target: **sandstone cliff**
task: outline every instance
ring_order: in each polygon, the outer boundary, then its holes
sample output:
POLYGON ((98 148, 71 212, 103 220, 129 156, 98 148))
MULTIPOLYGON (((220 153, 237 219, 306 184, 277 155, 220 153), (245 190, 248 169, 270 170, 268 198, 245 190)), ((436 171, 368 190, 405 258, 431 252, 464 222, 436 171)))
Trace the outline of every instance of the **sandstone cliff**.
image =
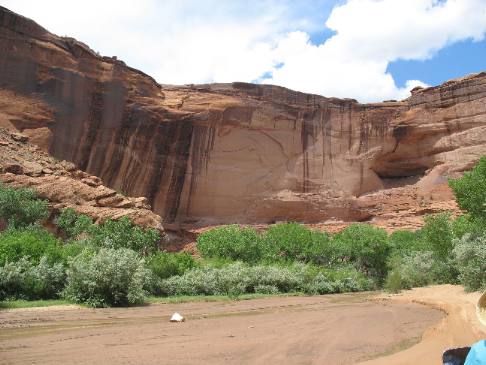
POLYGON ((57 37, 30 20, 0 7, 0 126, 20 130, 56 158, 71 161, 80 169, 100 177, 106 185, 134 196, 146 196, 156 213, 162 216, 164 222, 191 225, 231 222, 271 222, 281 220, 297 220, 306 222, 372 220, 379 222, 396 219, 396 211, 410 218, 410 226, 419 225, 414 217, 443 209, 456 209, 446 184, 447 178, 468 168, 482 155, 486 155, 486 73, 476 74, 435 87, 415 90, 405 101, 363 104, 350 99, 337 99, 301 93, 275 86, 242 83, 180 86, 160 85, 147 75, 131 68, 115 58, 101 57, 85 45, 73 39, 57 37))

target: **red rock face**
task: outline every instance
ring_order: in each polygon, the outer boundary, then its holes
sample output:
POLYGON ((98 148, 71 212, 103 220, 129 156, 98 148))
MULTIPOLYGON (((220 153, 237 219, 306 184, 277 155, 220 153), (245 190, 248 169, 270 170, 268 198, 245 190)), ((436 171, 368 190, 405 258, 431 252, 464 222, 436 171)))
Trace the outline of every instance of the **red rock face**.
POLYGON ((48 221, 50 224, 61 209, 71 208, 82 214, 88 215, 97 223, 110 219, 118 219, 126 216, 133 222, 138 225, 157 229, 162 235, 164 231, 160 217, 151 211, 146 199, 126 197, 112 189, 103 186, 99 178, 76 169, 73 163, 65 161, 59 162, 28 141, 28 137, 22 134, 14 133, 0 127, 0 183, 10 186, 34 188, 40 197, 48 200, 50 209, 52 213, 48 221))
POLYGON ((240 83, 180 86, 159 85, 150 77, 115 59, 99 56, 85 45, 72 39, 55 36, 28 19, 0 7, 0 126, 18 129, 57 158, 74 162, 78 168, 100 177, 106 185, 134 196, 146 196, 155 211, 163 217, 165 223, 196 225, 232 222, 271 222, 281 220, 320 222, 330 219, 349 221, 379 219, 389 213, 383 202, 396 202, 398 212, 405 206, 412 217, 429 203, 443 201, 454 210, 450 192, 445 185, 447 177, 471 167, 480 156, 486 154, 486 73, 477 74, 432 88, 417 90, 405 101, 368 104, 295 92, 281 87, 240 83), (391 187, 388 195, 379 193, 391 187))

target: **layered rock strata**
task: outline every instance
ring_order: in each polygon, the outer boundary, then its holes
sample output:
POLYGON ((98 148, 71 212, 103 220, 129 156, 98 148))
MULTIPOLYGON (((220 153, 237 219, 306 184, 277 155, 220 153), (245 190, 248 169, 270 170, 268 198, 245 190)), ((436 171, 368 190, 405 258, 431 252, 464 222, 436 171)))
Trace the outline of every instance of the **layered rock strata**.
POLYGON ((272 222, 282 220, 296 220, 305 222, 378 220, 390 213, 384 205, 393 201, 390 196, 414 190, 412 195, 402 197, 411 201, 413 212, 427 211, 427 204, 456 208, 446 184, 447 178, 471 167, 481 155, 486 155, 486 73, 475 74, 434 87, 415 90, 407 100, 362 105, 351 99, 337 99, 302 93, 275 86, 240 83, 178 86, 160 85, 147 75, 129 67, 115 58, 101 57, 87 46, 71 38, 57 37, 30 20, 0 7, 0 125, 21 131, 56 158, 71 161, 80 169, 101 178, 106 185, 135 196, 146 196, 154 211, 161 215, 165 224, 199 225, 234 222, 272 222), (388 193, 380 193, 388 188, 398 189, 388 193))

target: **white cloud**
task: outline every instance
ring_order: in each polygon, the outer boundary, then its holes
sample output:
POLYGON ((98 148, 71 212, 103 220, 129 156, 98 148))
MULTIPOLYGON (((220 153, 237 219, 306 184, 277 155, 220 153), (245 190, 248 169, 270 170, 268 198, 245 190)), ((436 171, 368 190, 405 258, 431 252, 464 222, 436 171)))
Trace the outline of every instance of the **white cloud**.
POLYGON ((255 1, 249 6, 247 1, 199 0, 136 0, 71 1, 59 0, 0 0, 0 4, 35 20, 49 30, 60 35, 68 35, 86 43, 95 50, 104 55, 116 55, 128 64, 154 76, 160 83, 188 83, 244 81, 254 80, 273 67, 272 49, 275 45, 274 37, 297 27, 316 26, 312 22, 304 24, 301 20, 288 18, 288 1, 255 1))
POLYGON ((486 0, 450 0, 446 1, 420 0, 349 0, 345 5, 335 7, 325 25, 337 33, 321 45, 312 45, 304 33, 292 33, 279 43, 276 52, 284 66, 273 71, 273 76, 263 81, 305 91, 339 97, 354 97, 362 101, 374 101, 386 99, 401 99, 409 95, 409 89, 424 84, 416 80, 409 80, 404 88, 397 87, 391 75, 386 72, 389 63, 398 59, 426 59, 432 56, 434 52, 453 42, 470 38, 477 41, 482 40, 486 31, 486 0))
POLYGON ((225 1, 221 0, 136 0, 73 1, 57 0, 0 0, 1 4, 35 20, 56 34, 73 36, 105 55, 116 55, 128 64, 152 75, 161 83, 191 83, 245 81, 260 80, 303 91, 338 97, 352 97, 362 101, 405 98, 412 87, 422 84, 419 80, 409 80, 404 88, 399 88, 386 70, 389 63, 398 59, 426 59, 432 57, 436 51, 454 42, 466 39, 482 40, 486 31, 486 0, 350 0, 331 9, 335 0, 308 0, 301 2, 286 0, 225 1), (336 34, 320 45, 311 44, 309 34, 332 29, 336 34), (262 76, 270 72, 272 76, 262 80, 262 76))

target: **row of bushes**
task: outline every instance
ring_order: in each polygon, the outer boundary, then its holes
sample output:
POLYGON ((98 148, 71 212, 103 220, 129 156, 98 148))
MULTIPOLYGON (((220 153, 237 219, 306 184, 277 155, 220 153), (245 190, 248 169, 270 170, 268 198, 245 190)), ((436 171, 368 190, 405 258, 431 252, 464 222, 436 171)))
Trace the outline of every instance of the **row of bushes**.
POLYGON ((273 265, 250 265, 240 262, 236 262, 219 267, 197 264, 189 255, 161 253, 151 258, 148 262, 133 250, 122 248, 118 249, 102 248, 97 252, 87 249, 70 259, 67 268, 61 263, 49 264, 45 256, 41 258, 38 264, 31 262, 25 257, 16 262, 7 262, 0 270, 0 297, 5 298, 33 299, 54 298, 59 296, 96 307, 116 305, 120 306, 141 303, 147 293, 162 295, 225 295, 236 296, 247 293, 270 293, 303 292, 309 294, 321 294, 368 290, 373 288, 373 281, 352 267, 344 267, 333 270, 307 264, 273 265), (175 270, 160 272, 160 266, 153 263, 162 261, 171 262, 175 270))
POLYGON ((459 204, 468 213, 453 220, 446 213, 428 217, 423 228, 417 232, 399 231, 389 236, 384 230, 365 224, 354 224, 335 235, 314 231, 296 223, 283 223, 272 226, 265 233, 259 233, 252 228, 233 225, 214 229, 199 236, 197 246, 204 260, 196 260, 188 254, 171 254, 158 251, 158 231, 136 227, 127 218, 95 225, 89 217, 77 214, 72 210, 63 210, 55 222, 61 234, 56 237, 40 225, 48 215, 47 202, 37 198, 32 190, 6 188, 0 185, 0 219, 8 223, 8 228, 0 234, 0 300, 11 298, 35 299, 61 297, 95 306, 128 305, 142 302, 147 293, 162 295, 210 295, 223 294, 235 296, 245 293, 279 293, 295 291, 314 294, 367 290, 384 286, 392 291, 434 283, 461 283, 469 290, 486 289, 486 216, 484 212, 486 171, 486 159, 482 159, 477 167, 461 179, 450 182, 459 204))
POLYGON ((478 290, 486 286, 485 272, 486 261, 481 265, 480 258, 486 256, 486 245, 481 244, 486 238, 486 226, 461 217, 452 221, 447 213, 427 217, 425 225, 420 231, 398 231, 389 236, 385 231, 365 224, 353 224, 332 237, 322 234, 326 238, 319 241, 323 251, 316 250, 309 256, 309 247, 316 247, 312 243, 308 245, 301 238, 306 230, 308 237, 318 236, 321 232, 313 232, 305 227, 294 223, 284 223, 273 226, 266 232, 260 235, 249 227, 241 228, 237 226, 220 227, 202 234, 198 240, 198 249, 205 258, 220 258, 229 257, 253 264, 268 264, 299 261, 306 263, 319 264, 329 268, 338 269, 344 265, 351 265, 357 270, 375 282, 375 286, 380 286, 384 280, 384 285, 392 291, 435 283, 462 283, 468 290, 478 290), (274 230, 286 239, 278 245, 272 245, 268 237, 275 237, 274 230), (474 230, 462 229, 463 225, 474 226, 474 230), (236 250, 230 242, 240 242, 236 250), (284 246, 288 243, 292 243, 291 250, 284 246), (255 245, 250 236, 260 244, 255 245), (479 275, 465 274, 472 271, 479 275), (262 256, 262 251, 268 254, 262 256))
POLYGON ((240 262, 235 262, 221 268, 205 267, 193 269, 180 276, 173 276, 158 283, 158 293, 164 295, 225 295, 236 296, 246 293, 262 293, 271 294, 293 292, 303 292, 309 294, 322 294, 368 290, 373 287, 372 281, 353 268, 343 268, 336 270, 330 270, 304 264, 294 264, 286 266, 272 265, 250 265, 240 262))
POLYGON ((66 276, 64 265, 60 263, 50 264, 46 257, 42 257, 37 264, 29 261, 27 257, 23 257, 15 262, 7 262, 2 266, 0 266, 0 300, 10 298, 34 300, 39 299, 56 298, 64 287, 66 276))
POLYGON ((406 288, 434 283, 461 283, 469 290, 486 289, 486 283, 484 266, 486 230, 486 157, 483 157, 472 171, 465 173, 463 177, 449 182, 458 204, 467 213, 453 220, 448 213, 426 217, 424 227, 416 232, 406 231, 398 231, 389 236, 384 230, 365 224, 353 224, 337 234, 330 236, 324 233, 310 230, 296 223, 285 223, 274 225, 261 235, 250 227, 242 228, 236 225, 221 227, 204 233, 198 239, 198 249, 204 258, 229 258, 255 264, 299 261, 336 269, 346 265, 351 265, 357 270, 373 280, 376 286, 385 285, 388 289, 395 291, 406 288))
POLYGON ((377 278, 383 277, 387 257, 390 249, 386 231, 366 224, 354 224, 332 237, 325 233, 311 230, 297 223, 281 223, 272 226, 265 232, 260 234, 250 227, 240 227, 236 225, 232 225, 221 227, 205 232, 198 237, 197 247, 202 256, 206 258, 229 258, 233 260, 239 260, 250 264, 261 263, 290 262, 296 261, 331 267, 340 266, 344 263, 350 262, 359 270, 365 271, 377 278))

